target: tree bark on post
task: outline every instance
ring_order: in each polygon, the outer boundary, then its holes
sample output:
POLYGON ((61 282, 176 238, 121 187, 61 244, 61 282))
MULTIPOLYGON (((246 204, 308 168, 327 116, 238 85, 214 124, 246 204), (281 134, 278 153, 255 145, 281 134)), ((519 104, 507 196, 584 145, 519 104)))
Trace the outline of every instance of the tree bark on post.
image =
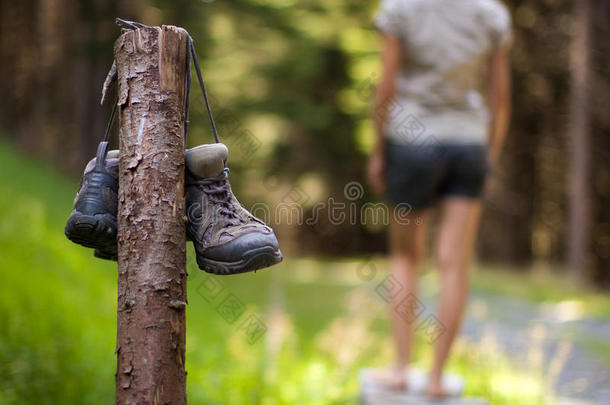
POLYGON ((184 173, 184 136, 187 33, 184 29, 172 26, 145 27, 123 33, 116 42, 114 51, 118 78, 120 128, 119 133, 120 142, 118 232, 118 292, 116 404, 186 404, 185 336, 186 275, 184 173))

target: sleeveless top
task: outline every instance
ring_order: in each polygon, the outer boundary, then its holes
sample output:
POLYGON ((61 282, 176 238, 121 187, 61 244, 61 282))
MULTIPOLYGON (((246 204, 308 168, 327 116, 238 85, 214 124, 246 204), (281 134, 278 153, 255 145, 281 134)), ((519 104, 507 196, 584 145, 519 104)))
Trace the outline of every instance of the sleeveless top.
POLYGON ((487 72, 490 56, 501 47, 508 47, 512 40, 510 15, 506 7, 498 0, 382 0, 380 8, 374 19, 374 24, 378 30, 399 40, 404 45, 404 58, 402 67, 396 79, 396 96, 379 107, 388 110, 385 134, 392 142, 402 144, 443 143, 486 143, 490 118, 485 99, 487 72))

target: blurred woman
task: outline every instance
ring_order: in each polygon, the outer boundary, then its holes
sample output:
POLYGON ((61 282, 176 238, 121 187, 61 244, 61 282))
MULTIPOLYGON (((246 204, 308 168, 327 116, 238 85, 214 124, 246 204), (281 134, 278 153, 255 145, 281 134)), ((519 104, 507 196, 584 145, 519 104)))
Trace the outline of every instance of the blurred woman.
POLYGON ((508 125, 510 88, 508 51, 511 43, 510 15, 500 0, 383 0, 374 21, 382 40, 382 75, 376 91, 375 101, 376 145, 368 166, 368 179, 375 191, 386 194, 390 203, 412 209, 409 221, 393 218, 389 228, 389 241, 393 281, 402 287, 401 292, 392 298, 391 315, 396 355, 393 366, 376 374, 380 381, 393 388, 407 389, 406 370, 411 358, 414 321, 401 316, 395 308, 408 297, 417 297, 417 275, 424 256, 426 233, 431 208, 438 204, 440 217, 435 256, 440 273, 441 284, 438 306, 439 335, 434 343, 434 359, 427 383, 427 394, 436 398, 449 394, 441 383, 442 372, 461 322, 467 298, 469 268, 481 210, 481 196, 489 166, 497 162, 508 125))

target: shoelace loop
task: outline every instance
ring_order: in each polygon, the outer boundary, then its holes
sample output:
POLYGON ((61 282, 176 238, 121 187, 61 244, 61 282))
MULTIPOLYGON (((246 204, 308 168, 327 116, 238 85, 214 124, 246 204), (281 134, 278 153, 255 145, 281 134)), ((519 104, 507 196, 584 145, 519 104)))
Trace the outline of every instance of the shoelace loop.
MULTIPOLYGON (((196 74, 203 96, 205 105, 210 123, 213 136, 216 143, 220 142, 205 85, 191 35, 187 31, 186 58, 186 68, 185 98, 184 102, 185 106, 184 123, 185 149, 186 144, 189 120, 190 94, 191 79, 190 68, 191 57, 195 68, 196 74)), ((133 21, 125 20, 120 18, 116 18, 116 23, 121 27, 134 30, 141 28, 150 28, 149 26, 133 21)), ((107 141, 116 110, 117 101, 115 102, 107 128, 105 136, 105 140, 107 141)))
POLYGON ((242 224, 244 221, 235 211, 231 204, 231 191, 228 177, 229 169, 225 168, 218 176, 209 177, 200 179, 189 179, 186 185, 194 185, 199 186, 202 191, 207 195, 208 195, 211 201, 218 205, 220 214, 225 216, 228 220, 230 224, 234 226, 242 224))

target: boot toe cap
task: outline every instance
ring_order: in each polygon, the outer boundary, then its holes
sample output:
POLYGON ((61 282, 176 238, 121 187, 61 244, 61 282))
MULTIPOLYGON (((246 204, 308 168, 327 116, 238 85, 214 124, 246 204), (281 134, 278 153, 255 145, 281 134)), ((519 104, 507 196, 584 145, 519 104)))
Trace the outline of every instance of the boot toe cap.
POLYGON ((206 249, 205 256, 210 259, 223 262, 236 262, 258 252, 266 252, 279 254, 279 247, 277 239, 273 232, 268 233, 257 231, 253 231, 241 235, 233 239, 226 243, 206 249))

